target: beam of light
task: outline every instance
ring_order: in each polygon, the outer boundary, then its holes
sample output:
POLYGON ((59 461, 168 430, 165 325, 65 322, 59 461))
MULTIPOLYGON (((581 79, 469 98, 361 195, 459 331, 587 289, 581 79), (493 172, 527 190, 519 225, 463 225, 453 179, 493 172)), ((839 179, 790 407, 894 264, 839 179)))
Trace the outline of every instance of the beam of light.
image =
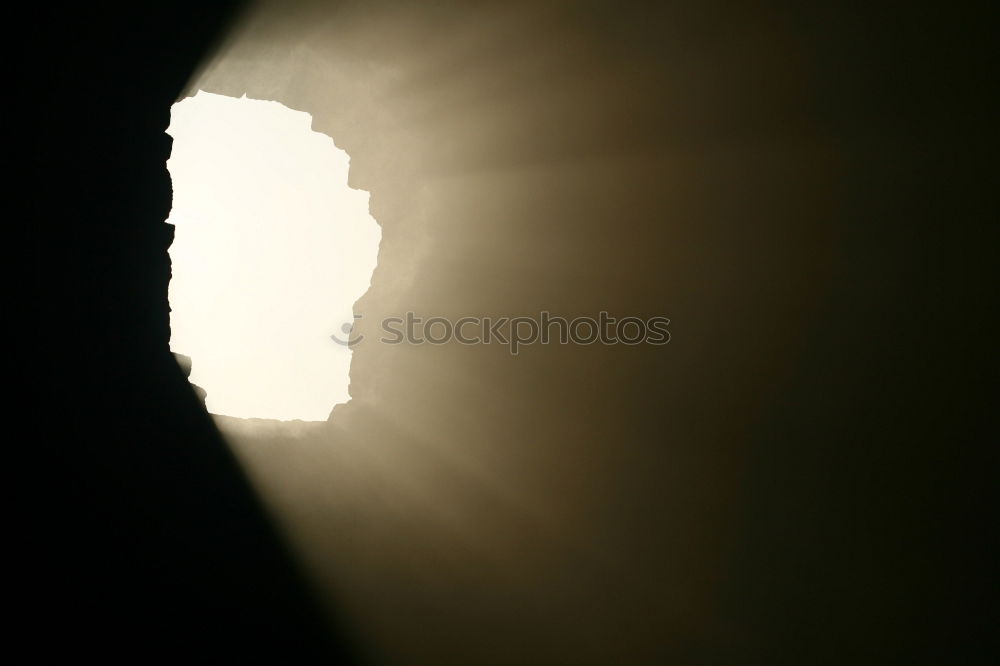
POLYGON ((214 414, 246 418, 326 420, 333 406, 347 401, 351 350, 332 341, 331 333, 345 339, 342 326, 352 320, 352 305, 369 288, 382 232, 368 211, 368 192, 348 188, 349 157, 327 136, 311 131, 311 116, 272 102, 199 93, 174 105, 168 132, 175 140, 168 165, 174 188, 173 208, 168 222, 177 228, 171 251, 172 275, 169 290, 171 313, 171 350, 192 357, 191 381, 207 391, 207 408, 214 414))
MULTIPOLYGON (((379 279, 363 300, 365 342, 356 347, 354 399, 325 424, 217 418, 216 423, 332 610, 349 618, 374 663, 440 663, 443 652, 471 663, 483 662, 484 640, 494 651, 511 628, 539 651, 572 643, 583 654, 610 644, 600 608, 631 597, 645 600, 649 582, 637 560, 651 550, 620 527, 639 519, 621 512, 619 476, 636 448, 613 419, 579 419, 583 408, 600 415, 617 393, 594 380, 607 370, 609 352, 593 347, 535 349, 515 360, 497 346, 378 344, 377 321, 409 311, 455 318, 469 314, 536 312, 552 305, 580 315, 620 295, 628 270, 608 280, 608 255, 619 252, 620 266, 634 263, 635 244, 622 242, 622 218, 638 194, 662 191, 664 168, 650 158, 640 164, 614 140, 604 141, 604 124, 629 125, 637 103, 621 105, 630 91, 644 91, 640 74, 622 84, 620 68, 579 67, 576 54, 589 52, 588 36, 576 34, 552 11, 542 18, 533 6, 504 4, 484 13, 476 7, 453 13, 446 27, 427 20, 423 8, 328 13, 317 4, 316 14, 285 19, 285 3, 260 3, 272 11, 256 18, 197 82, 197 88, 276 99, 313 113, 316 123, 358 158, 352 181, 373 192, 386 233, 381 251, 379 279), (573 238, 606 239, 581 246, 573 238), (445 640, 426 640, 428 627, 445 640)), ((697 584, 671 579, 670 601, 690 614, 697 584)), ((524 662, 523 655, 495 654, 490 663, 524 662)), ((603 654, 592 661, 612 662, 621 655, 603 654)), ((665 509, 656 520, 680 520, 665 509)))

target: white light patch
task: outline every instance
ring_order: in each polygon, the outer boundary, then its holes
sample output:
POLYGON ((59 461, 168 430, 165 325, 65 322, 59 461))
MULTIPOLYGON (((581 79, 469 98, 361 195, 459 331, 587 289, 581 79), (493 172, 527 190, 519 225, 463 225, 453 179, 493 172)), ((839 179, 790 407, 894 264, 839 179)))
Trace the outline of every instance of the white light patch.
POLYGON ((311 116, 274 102, 233 98, 201 92, 172 106, 169 134, 173 137, 173 153, 167 164, 174 185, 173 207, 168 222, 177 227, 171 251, 172 273, 169 289, 171 313, 171 350, 192 357, 191 382, 205 389, 210 413, 247 418, 326 420, 333 406, 348 400, 350 349, 331 340, 331 333, 344 340, 343 324, 353 321, 352 305, 368 289, 376 263, 381 230, 368 211, 369 193, 347 187, 349 158, 328 136, 311 131, 311 116))

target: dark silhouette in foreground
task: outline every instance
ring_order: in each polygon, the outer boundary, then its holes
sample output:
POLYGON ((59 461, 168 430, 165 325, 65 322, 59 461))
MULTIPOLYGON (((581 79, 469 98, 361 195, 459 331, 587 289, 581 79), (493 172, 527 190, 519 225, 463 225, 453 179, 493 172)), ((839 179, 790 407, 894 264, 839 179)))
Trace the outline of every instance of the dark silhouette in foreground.
POLYGON ((25 487, 17 502, 27 524, 15 551, 25 559, 16 572, 18 629, 12 635, 32 659, 53 663, 90 659, 115 663, 327 663, 350 660, 245 478, 167 346, 170 227, 164 223, 172 201, 166 162, 171 140, 166 133, 171 105, 241 3, 180 2, 135 3, 114 9, 90 4, 34 3, 16 26, 8 23, 7 63, 14 73, 6 100, 7 158, 15 169, 13 219, 28 230, 16 264, 26 310, 15 365, 20 372, 19 422, 33 430, 17 446, 25 458, 15 469, 25 487))

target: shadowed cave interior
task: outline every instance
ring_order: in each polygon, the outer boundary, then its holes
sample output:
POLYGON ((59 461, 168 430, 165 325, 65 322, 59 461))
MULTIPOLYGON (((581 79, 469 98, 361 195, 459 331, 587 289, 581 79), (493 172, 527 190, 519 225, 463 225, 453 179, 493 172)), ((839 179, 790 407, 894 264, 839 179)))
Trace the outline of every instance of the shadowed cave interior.
POLYGON ((987 339, 988 230, 977 161, 991 121, 981 93, 980 31, 955 16, 810 3, 809 7, 645 4, 313 2, 198 5, 182 1, 99 15, 39 5, 22 42, 17 88, 32 107, 15 145, 32 257, 31 318, 24 419, 46 426, 45 440, 26 450, 28 469, 39 471, 33 494, 30 578, 37 586, 21 603, 38 655, 57 657, 87 653, 130 664, 143 657, 396 664, 623 663, 985 663, 984 531, 967 528, 986 501, 987 339), (209 416, 169 350, 169 109, 194 90, 277 102, 302 112, 351 155, 350 186, 367 191, 383 233, 378 269, 356 309, 360 333, 407 309, 452 318, 485 313, 669 315, 673 339, 664 347, 533 345, 515 358, 497 346, 358 346, 351 362, 351 398, 325 422, 293 424, 209 416))

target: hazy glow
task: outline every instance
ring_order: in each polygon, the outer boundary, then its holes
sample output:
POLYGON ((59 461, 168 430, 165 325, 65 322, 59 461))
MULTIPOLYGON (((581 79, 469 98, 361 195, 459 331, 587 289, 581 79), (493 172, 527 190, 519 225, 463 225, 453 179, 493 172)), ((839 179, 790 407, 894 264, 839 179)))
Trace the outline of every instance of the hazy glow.
POLYGON ((171 350, 192 357, 191 381, 207 391, 207 407, 212 413, 248 418, 325 420, 335 404, 348 401, 350 350, 331 341, 331 333, 343 338, 342 325, 352 321, 352 304, 369 288, 382 232, 368 212, 369 193, 347 187, 349 158, 328 136, 311 131, 311 117, 277 103, 201 93, 173 105, 169 133, 175 141, 168 165, 174 187, 173 208, 168 222, 176 226, 176 237, 170 251, 173 272, 169 292, 171 311, 171 350))

